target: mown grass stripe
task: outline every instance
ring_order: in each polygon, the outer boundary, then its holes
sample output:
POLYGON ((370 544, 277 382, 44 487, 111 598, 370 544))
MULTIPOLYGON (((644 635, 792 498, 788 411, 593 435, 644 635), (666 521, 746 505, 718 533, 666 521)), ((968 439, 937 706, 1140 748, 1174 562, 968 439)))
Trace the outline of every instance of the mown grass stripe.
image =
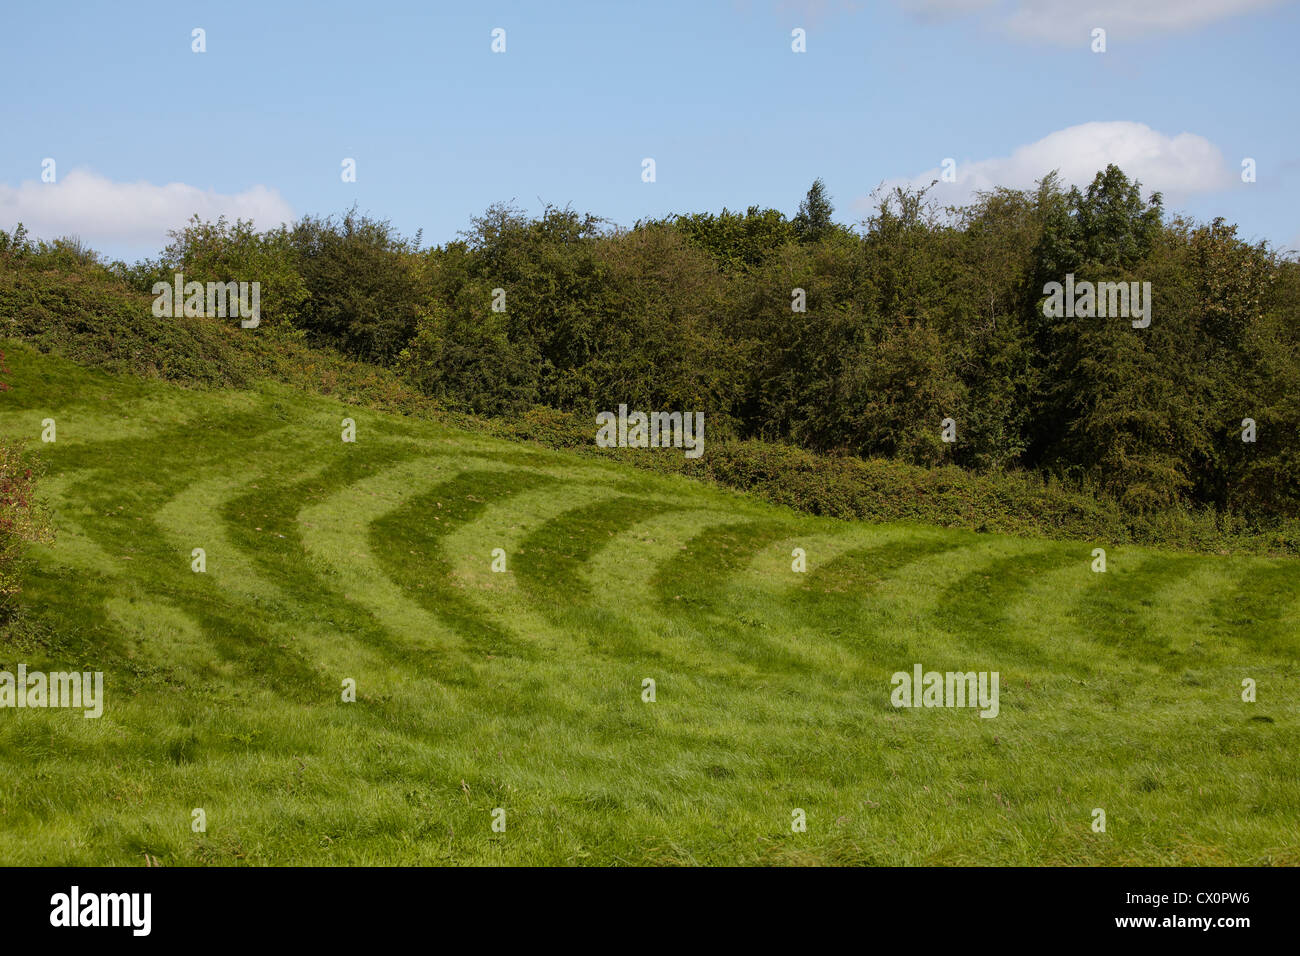
POLYGON ((611 545, 616 536, 647 518, 682 509, 682 505, 634 497, 620 496, 567 511, 545 523, 520 543, 515 569, 520 584, 541 604, 556 614, 592 603, 593 584, 583 577, 583 569, 600 551, 611 545))
POLYGON ((387 575, 418 602, 460 633, 467 647, 480 654, 496 656, 528 656, 533 653, 528 644, 492 620, 455 586, 451 578, 454 564, 441 545, 449 534, 478 517, 490 503, 558 480, 544 475, 517 471, 472 470, 455 476, 372 522, 369 533, 371 545, 387 575))

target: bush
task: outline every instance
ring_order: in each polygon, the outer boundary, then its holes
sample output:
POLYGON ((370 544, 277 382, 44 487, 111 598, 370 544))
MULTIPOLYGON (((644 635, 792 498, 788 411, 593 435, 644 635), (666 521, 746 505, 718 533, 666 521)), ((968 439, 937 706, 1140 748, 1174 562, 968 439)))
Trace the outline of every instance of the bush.
POLYGON ((390 365, 414 334, 421 301, 415 277, 414 248, 384 220, 376 220, 351 209, 341 219, 304 217, 288 237, 297 256, 297 267, 307 294, 299 324, 314 344, 333 346, 360 360, 390 365))
POLYGON ((252 221, 240 220, 230 223, 222 216, 215 222, 202 222, 196 214, 184 228, 170 232, 171 241, 160 261, 147 261, 134 267, 120 267, 123 276, 138 282, 141 291, 149 291, 157 280, 170 285, 176 272, 184 273, 186 282, 258 282, 260 291, 259 317, 268 331, 290 333, 298 327, 310 296, 300 269, 300 258, 288 229, 283 226, 260 233, 254 230, 252 221))
MULTIPOLYGON (((45 510, 40 506, 35 497, 36 470, 22 460, 21 449, 17 446, 0 440, 0 615, 7 611, 9 601, 19 590, 17 567, 23 545, 29 542, 52 540, 52 533, 45 510)), ((0 375, 7 374, 4 353, 0 351, 0 375)), ((10 386, 0 377, 0 392, 9 390, 10 386)))
POLYGON ((27 542, 52 542, 53 536, 46 511, 35 498, 36 470, 24 462, 19 447, 0 440, 0 609, 20 590, 17 567, 21 549, 27 542))
MULTIPOLYGON (((1147 514, 1134 513, 1100 489, 1085 482, 1072 485, 1055 478, 1045 480, 1031 472, 1007 471, 982 474, 951 465, 927 468, 896 461, 816 454, 791 445, 750 440, 711 440, 699 460, 663 450, 596 448, 594 418, 539 407, 511 420, 478 424, 499 437, 530 441, 591 456, 617 459, 649 470, 707 480, 803 512, 839 519, 885 522, 906 521, 984 532, 1070 540, 1148 545, 1211 553, 1239 552, 1300 555, 1300 522, 1284 519, 1269 522, 1251 521, 1236 513, 1183 507, 1147 514)), ((472 428, 474 421, 458 423, 472 428)))

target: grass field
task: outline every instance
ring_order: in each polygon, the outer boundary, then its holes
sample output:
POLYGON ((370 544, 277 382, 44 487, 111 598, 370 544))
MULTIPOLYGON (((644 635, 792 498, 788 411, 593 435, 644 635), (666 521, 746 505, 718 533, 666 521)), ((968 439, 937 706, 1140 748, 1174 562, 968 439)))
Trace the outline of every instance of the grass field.
POLYGON ((359 409, 280 387, 206 392, 92 372, 7 342, 13 390, 0 397, 0 435, 29 437, 49 463, 43 489, 55 513, 58 543, 34 548, 20 624, 0 646, 0 670, 103 670, 107 704, 98 721, 71 710, 0 710, 0 864, 232 864, 1299 864, 1300 561, 1198 556, 1084 542, 1019 539, 918 526, 853 524, 806 517, 703 484, 359 409), (999 671, 1000 715, 986 720, 975 709, 895 709, 889 676, 919 663, 928 670, 999 671), (40 445, 42 419, 56 419, 57 442, 40 445), (1093 547, 1107 548, 1107 573, 1091 571, 1093 547), (343 418, 356 419, 356 443, 340 441, 343 418), (1242 702, 1242 679, 1257 681, 1258 702, 1242 702), (791 571, 793 548, 807 551, 807 573, 791 571), (192 549, 206 550, 206 573, 191 571, 192 549), (1093 832, 1093 808, 1106 810, 1106 832, 1093 832), (341 700, 344 679, 356 680, 356 702, 341 700), (806 833, 791 830, 794 809, 806 812, 806 833), (506 573, 491 570, 495 548, 506 552, 506 573), (206 832, 192 830, 193 809, 204 809, 206 832), (492 830, 494 808, 505 809, 505 832, 492 830), (643 679, 655 680, 655 702, 643 702, 643 679))

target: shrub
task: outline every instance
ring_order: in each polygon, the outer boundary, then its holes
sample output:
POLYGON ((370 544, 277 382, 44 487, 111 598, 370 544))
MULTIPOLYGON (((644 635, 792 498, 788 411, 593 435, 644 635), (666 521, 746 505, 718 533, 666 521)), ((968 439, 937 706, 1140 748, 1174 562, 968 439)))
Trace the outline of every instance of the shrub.
MULTIPOLYGON (((22 546, 28 542, 52 540, 52 533, 46 512, 35 499, 36 470, 23 461, 19 446, 0 440, 0 613, 6 611, 9 599, 20 590, 17 566, 22 546)), ((7 374, 4 353, 0 351, 0 375, 7 374)), ((9 391, 10 385, 0 377, 0 391, 9 391)))

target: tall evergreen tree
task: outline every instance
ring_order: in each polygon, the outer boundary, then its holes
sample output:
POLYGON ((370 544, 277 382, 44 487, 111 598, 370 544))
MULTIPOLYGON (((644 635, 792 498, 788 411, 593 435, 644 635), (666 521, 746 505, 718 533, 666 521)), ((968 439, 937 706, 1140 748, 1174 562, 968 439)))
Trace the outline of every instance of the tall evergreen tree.
POLYGON ((826 190, 824 181, 820 177, 815 179, 805 196, 794 219, 795 230, 800 241, 816 241, 827 236, 833 231, 834 225, 831 219, 834 209, 826 190))

